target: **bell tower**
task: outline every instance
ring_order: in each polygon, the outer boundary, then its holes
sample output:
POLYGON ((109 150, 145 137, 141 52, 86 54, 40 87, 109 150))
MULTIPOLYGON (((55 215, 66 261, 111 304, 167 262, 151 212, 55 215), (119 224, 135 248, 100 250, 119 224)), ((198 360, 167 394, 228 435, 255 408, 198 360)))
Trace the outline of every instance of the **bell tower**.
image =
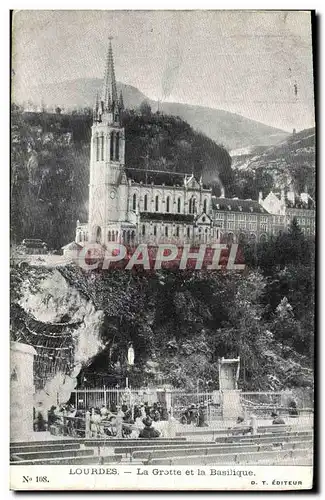
POLYGON ((97 96, 93 112, 93 120, 91 140, 90 165, 88 233, 90 242, 106 243, 107 228, 113 224, 124 218, 125 214, 121 213, 119 202, 118 190, 121 177, 124 170, 125 158, 125 134, 124 129, 121 125, 121 115, 124 108, 122 94, 118 95, 115 75, 112 45, 110 36, 101 97, 97 96))

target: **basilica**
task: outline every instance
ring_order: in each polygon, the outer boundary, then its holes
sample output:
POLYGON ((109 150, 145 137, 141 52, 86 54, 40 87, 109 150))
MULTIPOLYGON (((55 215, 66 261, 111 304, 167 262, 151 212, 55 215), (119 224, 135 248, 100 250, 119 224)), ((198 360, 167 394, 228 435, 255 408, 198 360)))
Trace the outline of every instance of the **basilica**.
POLYGON ((81 247, 87 243, 98 243, 104 246, 111 241, 132 246, 143 242, 154 245, 159 243, 190 244, 213 243, 222 241, 239 242, 243 240, 258 241, 266 240, 269 234, 276 234, 286 229, 293 217, 298 218, 305 234, 313 235, 315 226, 315 213, 309 195, 304 193, 296 199, 296 205, 292 205, 292 197, 283 194, 270 193, 264 200, 261 192, 259 200, 241 200, 237 198, 226 198, 223 188, 219 198, 212 195, 212 187, 204 185, 201 179, 191 175, 172 172, 133 168, 125 165, 125 131, 121 122, 121 117, 124 107, 122 93, 118 94, 114 66, 112 46, 110 41, 107 58, 102 93, 97 99, 94 107, 91 140, 89 194, 89 210, 88 223, 77 223, 75 244, 81 247))

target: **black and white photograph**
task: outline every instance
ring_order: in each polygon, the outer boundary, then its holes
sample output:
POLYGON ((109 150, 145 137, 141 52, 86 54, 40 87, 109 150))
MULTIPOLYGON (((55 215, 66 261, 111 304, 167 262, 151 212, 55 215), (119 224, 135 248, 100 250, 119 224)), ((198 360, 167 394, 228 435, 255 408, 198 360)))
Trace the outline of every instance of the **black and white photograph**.
POLYGON ((279 490, 307 490, 313 487, 314 447, 315 296, 316 187, 314 69, 315 12, 295 10, 19 10, 11 12, 10 182, 10 488, 14 490, 279 490))

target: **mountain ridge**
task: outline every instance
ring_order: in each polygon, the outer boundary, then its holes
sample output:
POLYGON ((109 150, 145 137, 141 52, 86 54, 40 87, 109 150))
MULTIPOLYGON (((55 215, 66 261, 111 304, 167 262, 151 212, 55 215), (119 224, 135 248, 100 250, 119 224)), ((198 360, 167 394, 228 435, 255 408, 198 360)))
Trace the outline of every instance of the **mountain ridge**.
MULTIPOLYGON (((159 110, 164 113, 179 116, 186 121, 196 130, 200 131, 219 144, 223 145, 229 150, 237 149, 252 146, 269 146, 279 142, 289 135, 287 132, 250 119, 238 114, 219 109, 204 106, 170 102, 159 103, 159 110)), ((102 78, 80 78, 73 80, 66 80, 52 84, 45 84, 41 86, 32 87, 28 88, 28 100, 25 95, 27 89, 16 87, 13 92, 13 101, 20 105, 27 100, 30 104, 39 105, 43 102, 46 106, 53 107, 58 106, 66 110, 79 108, 92 107, 97 93, 101 94, 102 78)), ((118 89, 122 90, 125 107, 132 109, 139 107, 143 101, 148 101, 153 110, 158 109, 158 102, 150 99, 137 88, 131 85, 118 82, 118 89)))

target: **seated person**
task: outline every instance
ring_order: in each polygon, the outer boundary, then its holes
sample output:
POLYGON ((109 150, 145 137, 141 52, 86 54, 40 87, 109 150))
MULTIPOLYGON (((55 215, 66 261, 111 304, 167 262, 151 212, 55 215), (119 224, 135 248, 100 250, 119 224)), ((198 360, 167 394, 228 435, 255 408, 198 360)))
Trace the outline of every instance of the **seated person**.
POLYGON ((80 436, 84 437, 85 435, 85 426, 86 428, 85 421, 85 411, 82 409, 78 409, 75 414, 76 420, 75 426, 76 432, 77 435, 80 436))
POLYGON ((236 425, 232 428, 230 429, 232 434, 244 435, 252 432, 252 427, 246 423, 244 417, 242 416, 238 416, 236 421, 236 425))
POLYGON ((104 429, 104 433, 109 436, 116 436, 117 434, 116 420, 116 416, 113 415, 109 417, 108 422, 109 423, 105 423, 104 429))
POLYGON ((58 417, 55 412, 56 408, 53 404, 48 412, 48 426, 54 425, 58 419, 58 417))
POLYGON ((143 423, 145 427, 140 431, 139 436, 140 438, 144 438, 148 439, 157 438, 160 436, 160 432, 153 427, 152 426, 152 419, 149 417, 145 417, 147 418, 143 419, 143 423))
POLYGON ((133 429, 134 420, 132 418, 132 414, 130 410, 127 410, 123 418, 122 431, 122 436, 124 437, 130 437, 133 429))
POLYGON ((272 425, 273 424, 277 425, 275 424, 285 425, 285 421, 282 417, 278 416, 279 415, 275 412, 272 412, 271 416, 273 417, 272 425))
POLYGON ((202 404, 201 404, 198 411, 197 426, 200 427, 207 427, 207 423, 205 421, 205 417, 204 408, 202 404))
POLYGON ((108 414, 109 413, 105 405, 104 404, 100 410, 100 412, 101 416, 105 418, 108 414))
POLYGON ((292 417, 297 417, 298 415, 297 405, 295 401, 293 400, 291 400, 288 406, 289 406, 289 416, 292 417))
POLYGON ((101 423, 101 419, 100 410, 96 408, 91 416, 90 423, 90 428, 92 437, 96 437, 101 433, 102 427, 100 424, 101 423))

